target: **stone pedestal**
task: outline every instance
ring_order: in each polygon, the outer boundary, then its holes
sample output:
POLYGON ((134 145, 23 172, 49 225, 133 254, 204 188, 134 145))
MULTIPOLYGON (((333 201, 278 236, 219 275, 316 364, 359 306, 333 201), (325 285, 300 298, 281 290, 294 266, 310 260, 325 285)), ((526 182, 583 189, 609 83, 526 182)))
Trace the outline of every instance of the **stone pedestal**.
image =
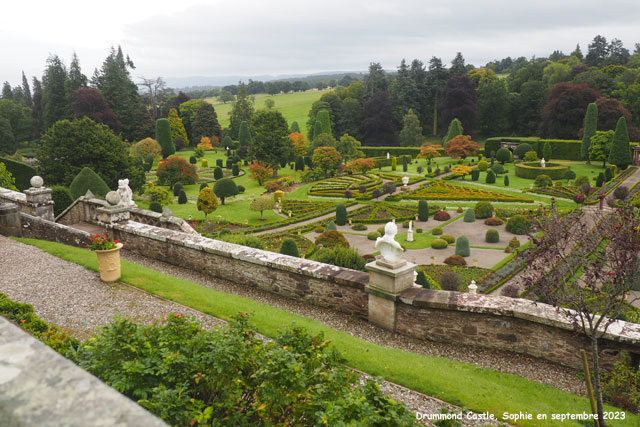
POLYGON ((370 274, 369 284, 364 288, 369 295, 368 306, 368 318, 371 323, 389 330, 394 331, 396 322, 396 301, 400 293, 405 290, 413 287, 414 279, 414 271, 418 265, 402 260, 392 264, 380 259, 367 264, 365 268, 370 274))
POLYGON ((11 203, 0 203, 0 234, 7 236, 21 236, 21 223, 19 209, 18 205, 11 203))
POLYGON ((414 231, 409 230, 407 234, 407 240, 405 241, 409 242, 413 242, 414 241, 413 232, 414 231))
POLYGON ((126 221, 130 219, 130 206, 116 205, 114 206, 101 207, 96 209, 97 219, 99 222, 107 224, 115 223, 123 221, 126 221))
POLYGON ((26 201, 31 214, 46 220, 54 221, 54 202, 52 199, 52 190, 45 187, 32 187, 24 191, 26 197, 26 201))

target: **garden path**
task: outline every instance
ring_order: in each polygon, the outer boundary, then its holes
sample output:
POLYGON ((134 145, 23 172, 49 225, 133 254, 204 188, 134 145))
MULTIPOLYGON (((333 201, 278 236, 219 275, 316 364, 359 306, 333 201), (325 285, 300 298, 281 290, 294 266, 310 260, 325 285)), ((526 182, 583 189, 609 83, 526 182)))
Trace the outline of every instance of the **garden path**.
MULTIPOLYGON (((254 235, 258 235, 278 233, 288 230, 296 228, 328 219, 335 218, 335 212, 327 214, 296 223, 286 225, 282 227, 277 228, 259 232, 253 233, 254 235)), ((347 207, 348 212, 359 208, 365 206, 364 204, 357 204, 347 207)))

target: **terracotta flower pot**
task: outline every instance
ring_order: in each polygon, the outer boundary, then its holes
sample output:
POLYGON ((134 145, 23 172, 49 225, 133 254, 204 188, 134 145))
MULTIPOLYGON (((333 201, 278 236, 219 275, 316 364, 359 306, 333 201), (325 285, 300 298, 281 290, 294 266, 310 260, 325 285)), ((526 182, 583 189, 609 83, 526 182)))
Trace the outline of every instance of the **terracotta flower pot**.
POLYGON ((95 250, 97 256, 100 274, 100 279, 105 282, 112 282, 118 280, 121 276, 120 254, 119 253, 123 243, 117 243, 116 248, 107 250, 95 250))

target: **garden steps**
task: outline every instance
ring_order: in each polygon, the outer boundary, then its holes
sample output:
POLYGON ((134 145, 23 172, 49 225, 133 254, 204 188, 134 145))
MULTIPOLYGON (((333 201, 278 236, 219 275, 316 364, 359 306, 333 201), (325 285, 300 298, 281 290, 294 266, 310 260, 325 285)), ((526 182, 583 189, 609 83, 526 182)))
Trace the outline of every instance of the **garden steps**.
POLYGON ((69 225, 69 227, 79 230, 84 231, 85 231, 91 234, 103 234, 103 228, 97 225, 85 222, 79 222, 69 225))

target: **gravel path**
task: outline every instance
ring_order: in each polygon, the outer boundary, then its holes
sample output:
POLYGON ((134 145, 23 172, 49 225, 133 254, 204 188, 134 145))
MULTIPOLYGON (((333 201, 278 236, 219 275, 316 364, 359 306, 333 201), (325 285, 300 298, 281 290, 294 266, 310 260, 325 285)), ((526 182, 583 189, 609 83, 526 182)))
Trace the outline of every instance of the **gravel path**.
MULTIPOLYGON (((146 324, 172 313, 194 316, 207 328, 225 324, 221 320, 121 283, 111 284, 102 283, 96 274, 76 264, 61 260, 38 249, 0 236, 0 290, 14 300, 32 304, 37 315, 45 320, 56 324, 75 337, 85 340, 95 332, 95 328, 106 324, 117 314, 146 324)), ((317 320, 328 326, 384 346, 427 355, 443 357, 515 374, 571 392, 584 395, 584 387, 574 371, 531 357, 498 351, 422 341, 395 335, 355 318, 328 310, 287 299, 255 289, 220 280, 213 281, 208 276, 123 251, 123 258, 174 276, 190 280, 213 289, 242 296, 317 320)), ((456 411, 460 408, 389 382, 383 382, 382 389, 396 400, 403 401, 413 410, 424 414, 437 413, 443 407, 456 411)), ((462 425, 487 425, 478 421, 465 420, 462 425)))

